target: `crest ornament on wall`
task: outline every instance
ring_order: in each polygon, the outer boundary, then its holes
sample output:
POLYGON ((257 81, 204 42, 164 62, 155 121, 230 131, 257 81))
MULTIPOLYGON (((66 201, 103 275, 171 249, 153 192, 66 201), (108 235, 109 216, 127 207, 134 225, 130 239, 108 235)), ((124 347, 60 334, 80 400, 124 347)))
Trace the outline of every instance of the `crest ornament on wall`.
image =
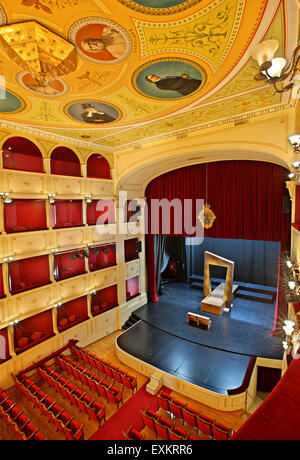
POLYGON ((216 217, 214 213, 211 209, 210 205, 206 203, 203 208, 199 214, 198 219, 201 223, 203 227, 207 229, 212 227, 216 217))

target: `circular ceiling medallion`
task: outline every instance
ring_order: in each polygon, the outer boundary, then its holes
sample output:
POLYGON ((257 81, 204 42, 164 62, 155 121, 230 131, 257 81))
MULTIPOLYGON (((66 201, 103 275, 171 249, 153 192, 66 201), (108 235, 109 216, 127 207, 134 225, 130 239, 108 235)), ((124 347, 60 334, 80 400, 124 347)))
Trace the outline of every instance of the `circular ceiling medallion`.
POLYGON ((204 85, 206 78, 205 72, 196 62, 178 58, 162 58, 151 61, 145 64, 136 70, 133 75, 132 82, 133 86, 139 93, 155 99, 168 100, 172 100, 189 96, 200 90, 204 85))
POLYGON ((182 11, 192 6, 201 2, 201 0, 120 0, 118 1, 130 8, 135 10, 146 14, 157 15, 165 15, 174 14, 178 12, 182 11))
POLYGON ((16 113, 21 111, 26 107, 26 103, 25 102, 22 98, 11 91, 5 89, 0 91, 0 113, 16 113))
POLYGON ((67 93, 68 87, 66 83, 62 79, 58 78, 54 80, 50 83, 44 84, 39 83, 33 76, 25 71, 17 73, 16 79, 19 84, 25 89, 36 95, 44 97, 58 97, 63 95, 67 93))
POLYGON ((65 113, 74 120, 88 124, 92 124, 97 125, 105 124, 117 121, 121 118, 121 111, 114 106, 100 101, 88 100, 83 100, 74 102, 67 105, 64 109, 65 113))
POLYGON ((103 64, 115 64, 124 60, 130 55, 132 48, 132 42, 130 37, 126 30, 116 23, 107 19, 99 17, 91 17, 79 20, 72 26, 69 32, 69 39, 76 47, 79 54, 84 58, 96 63, 103 64))

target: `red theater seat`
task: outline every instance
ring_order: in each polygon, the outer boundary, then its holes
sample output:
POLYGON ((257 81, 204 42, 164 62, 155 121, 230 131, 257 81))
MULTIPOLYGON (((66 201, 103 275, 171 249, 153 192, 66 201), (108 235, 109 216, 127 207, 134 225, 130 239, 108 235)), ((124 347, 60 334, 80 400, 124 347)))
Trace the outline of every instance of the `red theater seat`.
POLYGON ((168 412, 170 412, 170 409, 169 404, 172 400, 173 398, 167 393, 163 391, 158 395, 157 394, 157 399, 159 407, 168 412))
POLYGON ((207 416, 203 414, 198 414, 196 418, 196 426, 197 430, 209 436, 212 436, 212 425, 214 424, 214 420, 207 416))
POLYGON ((28 337, 20 337, 22 338, 18 339, 17 343, 18 347, 22 348, 26 346, 29 342, 29 341, 28 337))
POLYGON ((170 428, 169 431, 169 439, 172 440, 183 440, 186 438, 187 434, 187 432, 181 428, 177 426, 173 426, 173 428, 170 428))
POLYGON ((155 425, 157 434, 159 438, 166 440, 169 440, 169 429, 173 428, 172 427, 172 423, 167 420, 163 417, 160 417, 159 419, 155 421, 155 425))
POLYGON ((174 416, 175 417, 179 419, 183 419, 183 410, 186 406, 186 404, 182 403, 182 402, 175 399, 173 399, 173 400, 169 402, 169 407, 170 411, 174 416))
POLYGON ((151 415, 147 413, 147 408, 145 412, 141 411, 142 419, 144 424, 144 428, 145 426, 148 428, 152 431, 154 431, 157 437, 157 433, 155 424, 156 416, 155 418, 151 416, 151 415))
POLYGON ((222 424, 217 422, 215 422, 212 426, 212 435, 213 439, 218 440, 227 440, 232 436, 233 432, 233 430, 222 424))
POLYGON ((193 427, 196 427, 196 418, 199 413, 198 412, 198 411, 188 406, 187 406, 183 409, 182 414, 183 412, 183 418, 184 422, 193 427))

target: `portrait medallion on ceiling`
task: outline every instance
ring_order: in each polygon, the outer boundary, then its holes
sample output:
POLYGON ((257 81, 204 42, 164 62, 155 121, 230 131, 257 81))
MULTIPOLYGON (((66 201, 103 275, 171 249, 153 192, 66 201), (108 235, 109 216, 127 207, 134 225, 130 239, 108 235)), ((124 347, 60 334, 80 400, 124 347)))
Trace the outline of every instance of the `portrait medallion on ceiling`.
POLYGON ((147 14, 158 15, 164 15, 175 14, 201 2, 201 0, 117 0, 121 3, 134 10, 147 14))
POLYGON ((26 72, 19 72, 16 77, 18 83, 24 88, 32 93, 39 96, 52 97, 58 97, 64 95, 68 91, 68 87, 66 83, 62 79, 58 78, 51 81, 45 80, 46 81, 41 80, 37 80, 34 76, 26 72))
POLYGON ((197 64, 193 62, 177 58, 178 59, 158 59, 147 63, 135 71, 132 82, 134 87, 139 93, 155 99, 171 100, 186 97, 193 95, 197 92, 204 86, 206 78, 204 70, 197 64))
POLYGON ((115 64, 124 60, 130 55, 132 48, 132 42, 130 37, 126 30, 118 24, 105 18, 95 17, 85 18, 78 21, 72 26, 69 32, 69 40, 75 45, 80 56, 90 61, 101 64, 115 64))
POLYGON ((1 89, 0 94, 0 113, 16 113, 22 111, 25 107, 26 105, 24 100, 12 92, 7 90, 7 89, 0 88, 1 89))
POLYGON ((68 104, 65 108, 65 112, 68 116, 77 121, 90 124, 98 125, 110 123, 120 119, 121 117, 121 112, 117 108, 112 105, 104 103, 99 101, 87 100, 82 100, 74 103, 68 104))

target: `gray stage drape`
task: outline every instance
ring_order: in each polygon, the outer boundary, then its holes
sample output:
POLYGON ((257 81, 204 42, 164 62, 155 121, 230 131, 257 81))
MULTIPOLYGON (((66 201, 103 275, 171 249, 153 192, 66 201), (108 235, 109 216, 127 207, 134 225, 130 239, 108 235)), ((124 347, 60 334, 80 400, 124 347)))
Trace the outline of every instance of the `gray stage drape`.
POLYGON ((161 282, 161 274, 165 269, 167 266, 169 259, 170 256, 166 253, 166 236, 162 235, 155 235, 154 238, 155 260, 156 268, 156 288, 158 295, 162 295, 161 282))

